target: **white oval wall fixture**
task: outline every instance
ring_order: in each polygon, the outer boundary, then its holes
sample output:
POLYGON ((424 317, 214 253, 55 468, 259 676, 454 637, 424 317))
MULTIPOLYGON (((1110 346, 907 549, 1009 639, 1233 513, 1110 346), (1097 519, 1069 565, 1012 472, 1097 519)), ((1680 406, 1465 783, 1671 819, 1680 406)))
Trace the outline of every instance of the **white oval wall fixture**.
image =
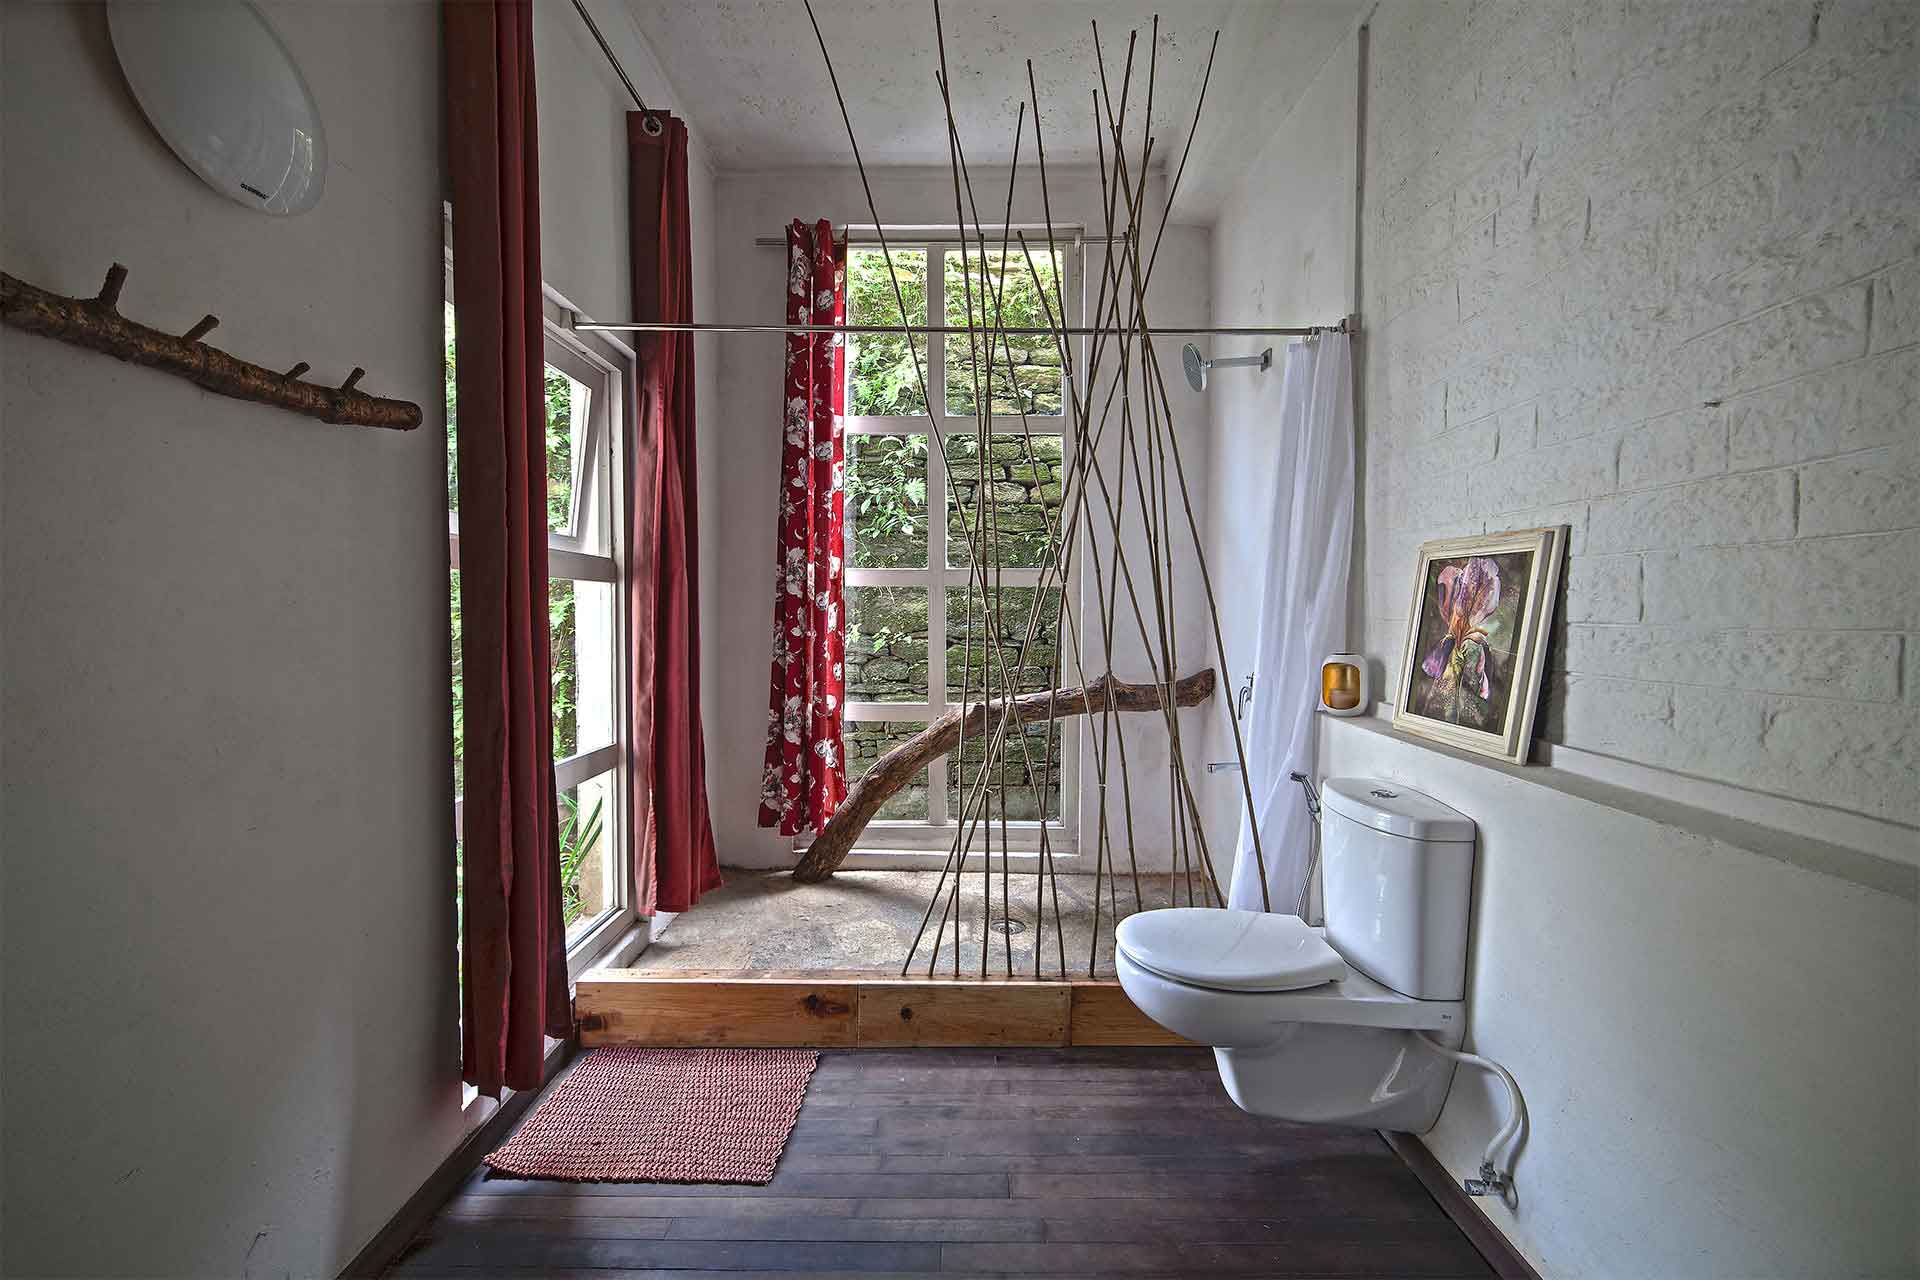
POLYGON ((128 0, 111 0, 107 7, 110 36, 126 80, 147 119, 184 164, 216 190, 249 208, 276 215, 298 214, 312 208, 323 195, 328 150, 318 108, 294 60, 259 10, 243 0, 203 0, 165 5, 128 0))

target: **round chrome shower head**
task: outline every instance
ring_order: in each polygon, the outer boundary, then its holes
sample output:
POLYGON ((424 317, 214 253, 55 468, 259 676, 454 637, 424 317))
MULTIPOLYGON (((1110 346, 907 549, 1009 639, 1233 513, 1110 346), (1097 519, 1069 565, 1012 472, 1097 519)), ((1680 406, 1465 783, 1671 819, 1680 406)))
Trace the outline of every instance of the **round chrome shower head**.
POLYGON ((1183 353, 1183 363, 1186 378, 1194 392, 1204 392, 1206 388, 1208 367, 1210 362, 1205 359, 1196 344, 1190 343, 1185 346, 1183 353))

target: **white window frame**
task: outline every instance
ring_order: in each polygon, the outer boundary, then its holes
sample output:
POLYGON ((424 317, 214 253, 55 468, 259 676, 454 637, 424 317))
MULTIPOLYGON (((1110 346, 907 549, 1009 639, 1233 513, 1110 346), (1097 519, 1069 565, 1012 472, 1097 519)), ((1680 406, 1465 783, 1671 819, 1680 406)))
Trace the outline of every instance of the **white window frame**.
POLYGON ((575 460, 575 492, 585 496, 575 503, 569 530, 549 533, 549 577, 614 584, 614 611, 612 645, 613 740, 555 763, 556 795, 600 774, 614 773, 613 879, 618 904, 592 923, 567 948, 570 981, 591 966, 637 922, 632 881, 635 828, 629 773, 631 733, 630 654, 625 529, 624 446, 636 403, 637 365, 631 354, 594 335, 577 333, 569 323, 571 315, 563 300, 553 299, 544 308, 545 362, 590 388, 588 425, 575 460), (585 520, 604 495, 608 526, 605 554, 587 548, 585 520))
MULTIPOLYGON (((851 593, 857 587, 910 587, 928 592, 928 700, 920 702, 844 702, 843 717, 847 722, 930 722, 960 704, 948 701, 946 659, 947 589, 970 584, 972 569, 947 567, 947 481, 944 463, 928 429, 928 414, 843 417, 847 435, 928 436, 926 521, 927 566, 919 568, 846 568, 843 580, 851 625, 851 593)), ((951 812, 948 755, 931 760, 927 769, 929 815, 927 819, 875 819, 866 826, 845 866, 940 866, 952 844, 958 815, 951 812)), ((1061 857, 1076 854, 1081 736, 1070 719, 1061 722, 1060 816, 1046 822, 1048 852, 1061 857)), ((944 256, 950 252, 978 252, 978 246, 922 239, 905 230, 887 235, 891 253, 921 251, 927 254, 927 325, 946 325, 944 256)), ((926 336, 925 375, 929 406, 944 438, 977 433, 977 420, 947 411, 945 343, 949 336, 935 333, 926 336)), ((1056 318, 1056 323, 1078 323, 1078 241, 1059 240, 1060 296, 1070 316, 1056 318)), ((1035 436, 1058 434, 1062 442, 1062 466, 1071 467, 1071 396, 1063 370, 1062 413, 1026 419, 1035 436)), ((1008 821, 1008 850, 1016 862, 1036 859, 1040 846, 1040 821, 1008 821)), ((1039 587, 1041 568, 1001 568, 996 581, 1003 588, 1039 587)), ((1073 573, 1055 579, 1054 588, 1063 592, 1067 609, 1078 615, 1073 573)), ((1023 432, 1019 418, 996 415, 992 433, 1018 436, 1023 432)), ((850 562, 855 516, 848 504, 847 535, 850 562)), ((989 251, 998 251, 997 228, 985 232, 989 251)), ((853 250, 878 251, 878 243, 856 240, 853 250)), ((1062 651, 1063 680, 1071 675, 1071 655, 1062 651)), ((853 361, 845 362, 851 379, 853 361)))
MULTIPOLYGON (((589 925, 567 947, 569 981, 576 980, 637 923, 633 889, 634 819, 628 773, 631 736, 631 681, 627 593, 619 588, 626 580, 627 564, 624 468, 619 464, 637 403, 638 367, 635 352, 610 335, 576 333, 571 326, 572 308, 549 287, 544 305, 544 362, 589 387, 589 414, 583 445, 574 458, 574 508, 569 529, 549 532, 549 578, 614 584, 613 667, 613 739, 554 763, 555 796, 601 774, 613 772, 612 873, 619 903, 589 925), (586 520, 604 492, 608 528, 605 554, 588 547, 586 520)), ((459 516, 450 510, 448 528, 449 569, 460 569, 459 516)), ((456 838, 462 830, 464 797, 455 794, 454 815, 456 838)), ((445 298, 454 298, 450 247, 446 265, 445 298)))

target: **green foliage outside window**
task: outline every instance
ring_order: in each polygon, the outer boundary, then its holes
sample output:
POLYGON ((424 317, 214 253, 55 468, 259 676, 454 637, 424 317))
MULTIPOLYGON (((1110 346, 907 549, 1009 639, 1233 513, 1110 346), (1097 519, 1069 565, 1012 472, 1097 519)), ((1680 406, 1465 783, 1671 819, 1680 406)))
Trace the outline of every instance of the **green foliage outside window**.
MULTIPOLYGON (((549 588, 549 622, 553 749, 556 761, 572 755, 578 747, 575 589, 572 580, 551 578, 549 588)), ((572 380, 562 372, 548 366, 545 379, 548 509, 550 530, 570 530, 573 479, 572 380)))
MULTIPOLYGON (((927 338, 916 336, 910 349, 906 334, 861 334, 852 336, 847 413, 856 416, 924 415, 925 402, 920 389, 920 375, 929 376, 927 338), (916 373, 913 350, 918 349, 920 373, 916 373)), ((891 325, 901 324, 901 308, 893 288, 896 275, 910 325, 924 325, 927 321, 927 259, 926 250, 893 250, 893 270, 890 274, 886 256, 876 250, 850 250, 847 277, 847 317, 850 324, 891 325)))
MULTIPOLYGON (((1026 252, 1017 248, 1003 255, 997 250, 987 251, 984 270, 980 253, 950 252, 944 255, 944 324, 956 326, 996 324, 1005 329, 1049 329, 1049 308, 1053 324, 1059 324, 1058 271, 1053 259, 1044 251, 1033 252, 1031 271, 1026 252), (1035 289, 1036 274, 1045 292, 1035 289), (971 282, 964 264, 971 264, 971 282)), ((985 380, 995 417, 1015 417, 1022 413, 1055 416, 1062 412, 1061 363, 1058 345, 1050 335, 1010 335, 993 343, 989 354, 986 339, 950 334, 945 341, 946 404, 949 414, 972 417, 976 412, 976 361, 985 360, 990 378, 985 380)))
POLYGON ((445 420, 447 440, 446 456, 448 507, 449 513, 457 513, 459 509, 458 494, 455 361, 455 315, 453 305, 449 302, 444 305, 444 372, 445 420))
POLYGON ((599 843, 603 828, 604 797, 596 798, 590 811, 583 817, 575 792, 561 792, 560 850, 561 880, 564 925, 570 929, 583 915, 582 870, 586 857, 599 843))
POLYGON ((895 435, 859 434, 847 436, 847 513, 851 526, 847 564, 856 568, 925 568, 927 563, 927 527, 928 439, 924 433, 895 435))
POLYGON ((553 531, 565 533, 571 530, 574 469, 572 419, 574 383, 568 375, 548 365, 545 370, 545 388, 548 528, 553 531))

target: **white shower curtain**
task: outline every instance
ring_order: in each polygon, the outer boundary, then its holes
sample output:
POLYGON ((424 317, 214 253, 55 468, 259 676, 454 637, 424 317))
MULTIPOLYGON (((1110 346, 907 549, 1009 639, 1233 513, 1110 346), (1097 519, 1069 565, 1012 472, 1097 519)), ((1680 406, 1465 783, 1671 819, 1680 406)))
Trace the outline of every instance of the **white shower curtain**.
POLYGON ((1295 913, 1308 875, 1312 826, 1301 787, 1289 778, 1290 771, 1312 772, 1319 664, 1329 654, 1344 649, 1354 500, 1354 458, 1350 340, 1347 334, 1326 334, 1290 343, 1286 351, 1277 471, 1273 478, 1268 558, 1255 661, 1254 697, 1244 725, 1252 805, 1242 818, 1229 895, 1230 907, 1295 913), (1252 836, 1258 829, 1268 894, 1263 896, 1252 836))

